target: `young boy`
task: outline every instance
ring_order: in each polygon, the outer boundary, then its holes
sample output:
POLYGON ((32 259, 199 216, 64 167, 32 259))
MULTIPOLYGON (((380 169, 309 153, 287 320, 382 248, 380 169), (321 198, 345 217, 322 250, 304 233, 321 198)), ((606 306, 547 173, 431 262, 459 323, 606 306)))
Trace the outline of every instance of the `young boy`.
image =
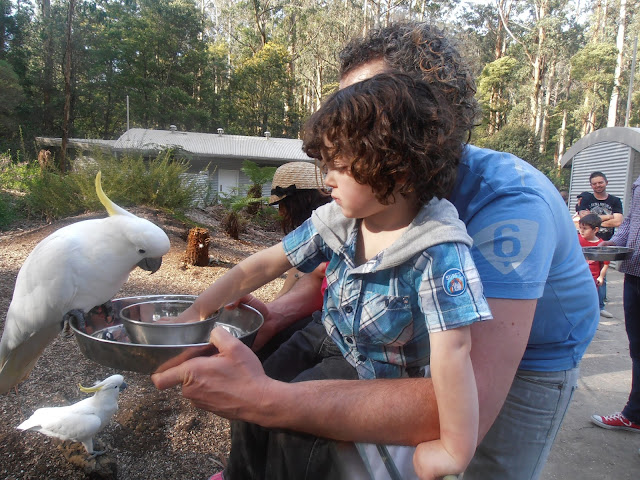
MULTIPOLYGON (((328 261, 322 318, 326 332, 361 379, 405 377, 429 364, 439 407, 440 440, 419 444, 413 462, 420 478, 431 479, 463 471, 475 452, 478 424, 478 399, 470 357, 470 323, 492 318, 469 249, 471 242, 453 206, 444 198, 453 186, 462 148, 462 132, 450 107, 426 84, 404 75, 382 74, 334 93, 305 124, 304 150, 322 163, 334 202, 317 209, 309 220, 285 237, 282 243, 253 255, 236 266, 201 294, 185 315, 189 318, 202 319, 225 304, 265 284, 293 266, 306 273, 328 261)), ((300 463, 300 472, 278 464, 279 472, 258 463, 257 455, 242 458, 232 433, 232 450, 223 478, 328 478, 326 474, 309 469, 309 463, 300 463)), ((246 451, 263 452, 268 447, 253 445, 246 451)), ((266 438, 264 433, 246 438, 266 438)), ((319 378, 307 375, 304 371, 304 380, 319 378)))
MULTIPOLYGON (((602 221, 599 215, 595 214, 588 214, 579 219, 578 227, 579 229, 579 239, 581 247, 594 247, 605 241, 597 236, 602 221)), ((610 262, 606 261, 587 260, 591 272, 597 286, 599 295, 601 291, 600 287, 603 285, 610 262)))

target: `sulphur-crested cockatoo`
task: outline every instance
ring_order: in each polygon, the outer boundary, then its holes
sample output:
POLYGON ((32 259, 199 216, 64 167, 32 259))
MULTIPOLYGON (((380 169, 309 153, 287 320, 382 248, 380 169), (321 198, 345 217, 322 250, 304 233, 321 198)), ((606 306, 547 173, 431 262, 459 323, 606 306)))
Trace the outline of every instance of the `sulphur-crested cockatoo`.
POLYGON ((100 172, 95 181, 97 194, 109 214, 106 218, 81 221, 61 228, 41 241, 30 254, 19 271, 0 343, 0 394, 6 393, 28 376, 45 347, 53 340, 63 327, 65 315, 72 310, 85 312, 112 299, 126 281, 131 271, 138 266, 153 273, 160 267, 163 255, 169 251, 170 245, 169 239, 163 230, 149 221, 135 216, 113 203, 102 191, 100 172))
POLYGON ((37 409, 30 418, 20 424, 17 428, 21 430, 30 430, 39 432, 51 437, 82 443, 89 454, 93 457, 104 453, 104 451, 94 451, 93 444, 93 437, 105 427, 118 408, 118 393, 127 387, 122 375, 113 375, 91 387, 87 388, 80 386, 80 390, 86 393, 96 392, 93 396, 80 401, 72 405, 60 407, 48 407, 37 409))

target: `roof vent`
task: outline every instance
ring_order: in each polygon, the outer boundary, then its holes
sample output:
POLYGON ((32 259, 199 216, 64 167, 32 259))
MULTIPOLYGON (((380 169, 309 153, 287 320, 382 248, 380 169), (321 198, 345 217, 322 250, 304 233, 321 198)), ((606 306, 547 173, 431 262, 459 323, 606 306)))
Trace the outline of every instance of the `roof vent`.
POLYGON ((271 137, 271 133, 269 131, 265 131, 264 134, 264 135, 266 138, 270 138, 271 137))
POLYGON ((223 128, 218 128, 217 131, 218 135, 223 135, 224 133, 224 132, 223 128))
POLYGON ((171 132, 176 132, 177 130, 177 129, 176 125, 170 125, 169 129, 170 129, 171 132))

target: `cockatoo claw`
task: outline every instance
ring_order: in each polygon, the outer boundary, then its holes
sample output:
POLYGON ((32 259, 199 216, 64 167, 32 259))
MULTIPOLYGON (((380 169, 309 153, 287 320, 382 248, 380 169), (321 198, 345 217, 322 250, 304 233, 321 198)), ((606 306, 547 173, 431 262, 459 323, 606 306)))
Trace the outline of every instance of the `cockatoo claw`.
POLYGON ((69 322, 71 318, 75 318, 77 321, 77 326, 81 331, 86 332, 86 326, 85 313, 81 310, 77 309, 73 309, 66 313, 63 318, 64 326, 64 334, 68 338, 74 335, 70 330, 69 322))
POLYGON ((103 450, 99 451, 95 451, 88 456, 87 459, 88 460, 104 454, 106 453, 106 450, 103 450))

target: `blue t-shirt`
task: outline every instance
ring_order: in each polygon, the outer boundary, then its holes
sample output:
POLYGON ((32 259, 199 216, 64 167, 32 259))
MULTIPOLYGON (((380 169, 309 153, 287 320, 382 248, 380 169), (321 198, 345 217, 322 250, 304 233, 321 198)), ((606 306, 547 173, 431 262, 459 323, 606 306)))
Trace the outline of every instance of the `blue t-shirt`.
POLYGON ((576 235, 574 224, 566 213, 566 205, 553 184, 540 172, 524 161, 510 154, 483 149, 467 145, 462 159, 455 188, 449 200, 454 204, 474 243, 471 251, 483 284, 484 293, 487 298, 526 299, 538 299, 530 337, 520 368, 535 371, 558 371, 573 368, 578 364, 595 333, 600 318, 596 290, 576 235))

